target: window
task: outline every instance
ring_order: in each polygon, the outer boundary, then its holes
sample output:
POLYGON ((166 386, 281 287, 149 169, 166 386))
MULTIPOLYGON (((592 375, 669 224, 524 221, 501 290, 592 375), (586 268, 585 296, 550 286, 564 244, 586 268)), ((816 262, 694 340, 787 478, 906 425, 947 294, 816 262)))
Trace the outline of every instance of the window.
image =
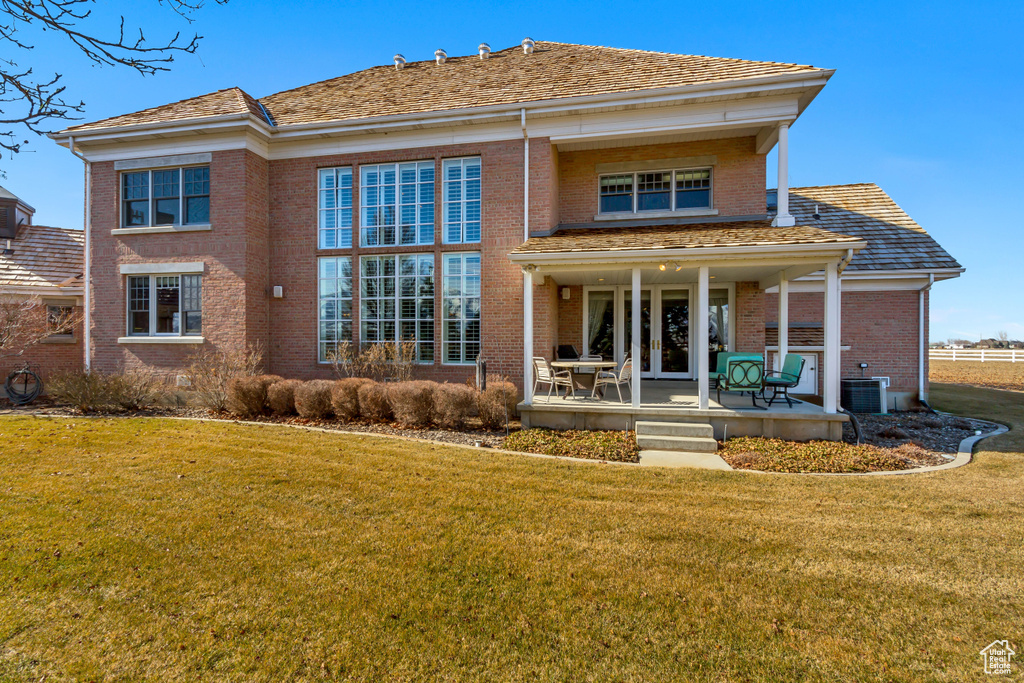
POLYGON ((348 248, 352 247, 352 171, 350 167, 340 168, 319 169, 319 249, 348 248))
POLYGON ((615 213, 655 211, 675 211, 712 208, 711 168, 689 170, 640 172, 632 174, 603 175, 599 177, 599 213, 615 213))
POLYGON ((323 362, 330 361, 335 355, 340 344, 352 341, 352 262, 350 257, 319 258, 319 360, 323 362))
POLYGON ((74 307, 70 305, 54 304, 48 304, 46 308, 46 320, 47 330, 51 336, 72 336, 74 324, 74 307))
POLYGON ((481 239, 481 162, 479 157, 459 159, 451 159, 443 161, 443 240, 446 244, 469 243, 479 243, 481 239))
POLYGON ((434 360, 434 254, 368 256, 360 258, 360 344, 407 342, 415 342, 415 357, 418 362, 429 363, 434 360))
POLYGON ((209 166, 194 167, 122 173, 122 226, 128 227, 200 224, 209 224, 210 207, 209 200, 210 191, 209 166))
POLYGON ((461 253, 457 254, 444 254, 443 260, 443 362, 449 364, 466 364, 475 362, 480 352, 481 274, 481 261, 479 253, 461 253))
POLYGON ((128 335, 133 336, 198 336, 202 334, 201 298, 201 275, 143 275, 128 277, 128 335))
POLYGON ((361 211, 361 245, 365 247, 434 244, 434 161, 392 164, 360 167, 361 211))

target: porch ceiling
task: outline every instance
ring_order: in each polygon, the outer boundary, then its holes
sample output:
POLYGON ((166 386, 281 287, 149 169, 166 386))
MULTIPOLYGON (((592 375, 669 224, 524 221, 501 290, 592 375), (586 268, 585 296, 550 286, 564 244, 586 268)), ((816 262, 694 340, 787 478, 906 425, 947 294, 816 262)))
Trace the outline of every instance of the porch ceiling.
MULTIPOLYGON (((780 270, 785 270, 788 277, 796 278, 822 270, 822 263, 803 263, 799 264, 758 264, 708 267, 711 287, 719 283, 738 282, 769 282, 779 274, 780 270)), ((631 284, 631 269, 616 265, 607 265, 583 269, 559 270, 556 265, 540 269, 538 273, 549 277, 559 285, 581 285, 610 286, 631 284)), ((641 268, 641 280, 644 285, 692 284, 698 280, 697 263, 677 270, 668 260, 664 272, 656 265, 641 268)))

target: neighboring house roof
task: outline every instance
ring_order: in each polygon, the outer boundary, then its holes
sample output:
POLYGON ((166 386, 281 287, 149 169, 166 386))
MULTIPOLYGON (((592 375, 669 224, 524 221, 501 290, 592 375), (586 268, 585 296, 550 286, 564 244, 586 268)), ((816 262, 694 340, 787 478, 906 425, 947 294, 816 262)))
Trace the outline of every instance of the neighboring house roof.
POLYGON ((20 230, 17 238, 10 242, 15 254, 0 256, 0 288, 80 288, 84 262, 84 233, 80 230, 34 225, 24 225, 20 230))
POLYGON ((799 224, 816 226, 831 231, 864 239, 868 246, 857 253, 846 270, 880 270, 961 268, 960 264, 878 186, 872 183, 790 188, 790 212, 799 224), (813 218, 816 205, 821 219, 813 218))
POLYGON ((782 246, 790 245, 859 243, 859 238, 842 235, 823 229, 802 225, 791 227, 773 227, 768 220, 748 220, 733 222, 702 223, 679 225, 651 225, 638 227, 578 228, 562 228, 548 236, 532 237, 514 250, 512 255, 525 254, 649 250, 724 247, 782 246))
POLYGON ((409 62, 400 70, 393 65, 379 66, 264 97, 257 101, 235 88, 67 129, 68 133, 131 125, 162 122, 248 112, 265 121, 259 105, 263 104, 274 125, 312 124, 405 114, 413 114, 703 84, 794 74, 821 74, 827 70, 806 65, 666 53, 638 50, 537 41, 533 54, 526 55, 519 45, 492 53, 486 60, 477 55, 448 58, 443 66, 431 61, 409 62))

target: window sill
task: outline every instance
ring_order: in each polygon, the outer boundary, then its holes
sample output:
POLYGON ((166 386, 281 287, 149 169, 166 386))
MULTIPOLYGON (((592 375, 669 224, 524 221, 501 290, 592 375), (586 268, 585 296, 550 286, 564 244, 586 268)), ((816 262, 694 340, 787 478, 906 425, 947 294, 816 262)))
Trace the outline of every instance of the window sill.
POLYGON ((127 235, 140 234, 163 233, 193 232, 200 231, 211 231, 213 227, 209 224, 196 224, 194 225, 183 225, 134 227, 111 229, 111 235, 127 235))
POLYGON ((206 340, 201 336, 127 336, 118 338, 118 344, 202 344, 206 340))
POLYGON ((76 344, 77 340, 71 335, 53 335, 42 340, 40 343, 45 344, 76 344))
POLYGON ((716 216, 720 213, 715 209, 684 209, 686 210, 668 211, 652 211, 620 212, 600 214, 594 216, 594 221, 631 220, 649 218, 655 219, 681 217, 710 216, 716 216))

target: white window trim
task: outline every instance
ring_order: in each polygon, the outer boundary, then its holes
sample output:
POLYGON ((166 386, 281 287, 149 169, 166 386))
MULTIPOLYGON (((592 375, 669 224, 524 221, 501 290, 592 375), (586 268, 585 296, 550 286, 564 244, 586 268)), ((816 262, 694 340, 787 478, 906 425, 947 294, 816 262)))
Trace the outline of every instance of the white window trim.
MULTIPOLYGON (((435 276, 435 288, 440 287, 436 292, 440 295, 440 334, 441 338, 440 355, 441 364, 446 366, 465 367, 475 365, 475 361, 450 362, 446 360, 447 356, 446 352, 448 343, 444 327, 446 320, 444 316, 444 303, 446 298, 444 292, 444 258, 450 256, 458 256, 475 255, 481 258, 481 269, 480 278, 481 290, 478 296, 481 302, 480 327, 481 332, 479 341, 480 349, 478 356, 483 354, 483 259, 481 251, 459 251, 457 252, 445 252, 441 254, 441 264, 440 277, 435 276)), ((465 323, 469 318, 459 318, 460 323, 465 323)), ((466 342, 460 340, 459 345, 464 345, 466 342)), ((435 328, 435 338, 437 335, 437 328, 435 328)), ((462 278, 466 277, 463 272, 462 278)), ((464 299, 468 297, 460 296, 464 299)))
MULTIPOLYGON (((357 219, 357 207, 361 208, 360 203, 356 201, 356 194, 357 186, 355 181, 356 167, 352 165, 333 166, 319 167, 315 169, 315 182, 316 190, 314 198, 314 211, 316 215, 316 242, 318 251, 349 250, 357 243, 356 239, 359 223, 357 219), (326 190, 319 185, 322 171, 334 171, 336 177, 339 170, 348 170, 349 174, 351 201, 350 211, 349 242, 348 246, 321 247, 321 233, 323 229, 320 223, 321 213, 328 210, 339 211, 338 205, 333 209, 321 209, 320 204, 320 193, 326 190)), ((339 234, 343 229, 336 224, 334 231, 339 234)), ((337 194, 339 188, 337 186, 332 190, 337 194)))
MULTIPOLYGON (((438 178, 438 171, 436 161, 432 159, 413 160, 362 164, 358 166, 359 178, 358 225, 354 221, 353 230, 358 226, 358 243, 360 248, 367 249, 390 248, 406 248, 421 246, 431 246, 437 244, 437 203, 436 198, 438 178), (379 168, 383 166, 394 166, 396 175, 395 190, 395 242, 387 244, 381 243, 379 239, 380 226, 377 226, 378 232, 378 243, 374 245, 369 245, 364 242, 363 212, 365 208, 363 202, 364 185, 363 180, 363 169, 373 167, 379 168), (402 206, 400 192, 402 185, 400 178, 400 167, 405 164, 417 164, 417 176, 415 185, 418 199, 418 189, 421 183, 419 179, 419 164, 431 164, 434 168, 434 195, 431 202, 434 206, 434 220, 431 225, 432 235, 431 241, 420 242, 419 228, 421 224, 417 222, 417 241, 412 243, 401 243, 401 227, 400 212, 402 206)), ((355 197, 353 197, 354 209, 356 205, 355 197)), ((352 241, 355 245, 355 236, 352 241)), ((417 207, 420 202, 416 201, 417 207)))
MULTIPOLYGON (((436 251, 426 252, 363 254, 358 257, 358 280, 355 279, 355 264, 353 264, 353 292, 358 285, 359 291, 359 325, 355 331, 357 342, 360 348, 365 344, 390 343, 401 343, 401 324, 404 320, 401 316, 401 293, 399 283, 401 277, 400 264, 402 257, 412 257, 418 260, 422 256, 430 256, 433 262, 432 276, 434 289, 433 308, 434 337, 431 341, 434 350, 433 360, 427 361, 419 360, 419 339, 415 340, 417 344, 417 358, 414 364, 425 366, 434 365, 438 358, 438 314, 437 303, 438 281, 438 261, 436 251), (362 293, 362 260, 370 258, 395 258, 395 293, 393 298, 395 305, 395 338, 390 340, 364 341, 362 328, 363 324, 362 307, 363 298, 362 293)), ((379 296, 372 299, 380 301, 385 299, 379 296)), ((416 323, 421 322, 420 318, 416 318, 416 323)), ((416 300, 422 298, 417 296, 416 300)))
POLYGON ((656 168, 622 172, 598 173, 597 194, 598 213, 594 217, 594 221, 622 219, 642 217, 647 218, 658 218, 688 216, 713 216, 719 213, 715 206, 715 166, 703 165, 701 166, 656 168), (638 211, 638 175, 646 173, 671 173, 670 199, 672 208, 667 211, 638 211), (709 204, 708 208, 700 207, 679 209, 675 208, 676 198, 676 176, 677 172, 697 171, 710 170, 709 195, 709 204), (600 211, 601 201, 601 178, 608 176, 631 175, 633 179, 632 188, 632 211, 609 212, 605 213, 600 211))
POLYGON ((161 336, 132 336, 118 337, 118 344, 204 344, 206 339, 202 336, 175 336, 171 335, 161 336))
MULTIPOLYGON (((481 155, 468 155, 470 156, 456 157, 443 159, 441 163, 441 184, 440 188, 441 198, 440 222, 441 226, 441 243, 445 245, 458 245, 463 244, 472 245, 481 244, 483 236, 484 209, 483 192, 483 161, 481 155), (444 185, 446 181, 445 172, 445 164, 452 162, 470 160, 480 160, 480 187, 481 191, 480 202, 481 211, 480 220, 480 238, 474 241, 465 240, 465 219, 464 210, 460 226, 460 239, 456 241, 449 241, 447 231, 447 215, 446 202, 444 198, 444 185)), ((458 181, 465 185, 466 180, 464 176, 458 181)), ((462 198, 460 202, 464 207, 466 200, 462 198)))
MULTIPOLYGON (((210 223, 185 223, 185 188, 184 173, 186 169, 201 167, 211 167, 209 162, 180 165, 142 165, 136 168, 117 169, 118 195, 118 228, 111 230, 112 234, 142 234, 150 232, 188 232, 190 227, 194 230, 210 230, 210 223), (179 223, 171 224, 153 225, 152 222, 155 218, 152 173, 166 170, 177 170, 179 174, 179 212, 178 217, 179 223), (124 221, 124 175, 143 172, 149 173, 148 188, 149 216, 150 224, 145 226, 125 226, 124 221)), ((212 199, 212 167, 210 174, 211 193, 207 195, 208 199, 212 199)))
POLYGON ((137 234, 170 233, 208 231, 212 230, 211 224, 189 224, 187 225, 175 225, 121 228, 116 228, 111 230, 111 235, 132 235, 137 234))
MULTIPOLYGON (((355 297, 357 284, 356 273, 357 261, 352 255, 346 254, 344 255, 321 255, 317 257, 316 266, 316 300, 315 327, 314 333, 316 340, 316 356, 318 365, 333 365, 333 360, 320 360, 320 346, 323 342, 320 337, 320 326, 321 322, 320 305, 321 301, 320 294, 320 280, 325 278, 320 278, 320 261, 326 259, 348 259, 350 263, 350 281, 351 293, 348 299, 351 307, 350 332, 355 334, 358 340, 356 301, 355 297)), ((333 278, 337 280, 342 278, 333 278)))
MULTIPOLYGON (((200 289, 203 285, 201 273, 176 271, 172 273, 147 271, 143 273, 127 273, 124 279, 125 289, 125 307, 124 311, 125 335, 118 338, 118 343, 136 343, 138 339, 148 340, 140 343, 203 343, 203 335, 185 335, 185 319, 181 308, 182 284, 179 276, 200 274, 200 289), (155 277, 178 276, 179 302, 179 333, 156 333, 156 286, 155 277), (131 317, 131 293, 129 283, 130 277, 149 277, 149 334, 131 335, 128 330, 131 317), (180 341, 184 339, 191 340, 197 339, 200 341, 180 341)), ((200 307, 200 319, 202 322, 203 312, 200 307)))
POLYGON ((125 275, 152 275, 175 274, 203 274, 205 265, 203 262, 186 262, 172 263, 158 263, 124 264, 120 264, 120 274, 125 275))

